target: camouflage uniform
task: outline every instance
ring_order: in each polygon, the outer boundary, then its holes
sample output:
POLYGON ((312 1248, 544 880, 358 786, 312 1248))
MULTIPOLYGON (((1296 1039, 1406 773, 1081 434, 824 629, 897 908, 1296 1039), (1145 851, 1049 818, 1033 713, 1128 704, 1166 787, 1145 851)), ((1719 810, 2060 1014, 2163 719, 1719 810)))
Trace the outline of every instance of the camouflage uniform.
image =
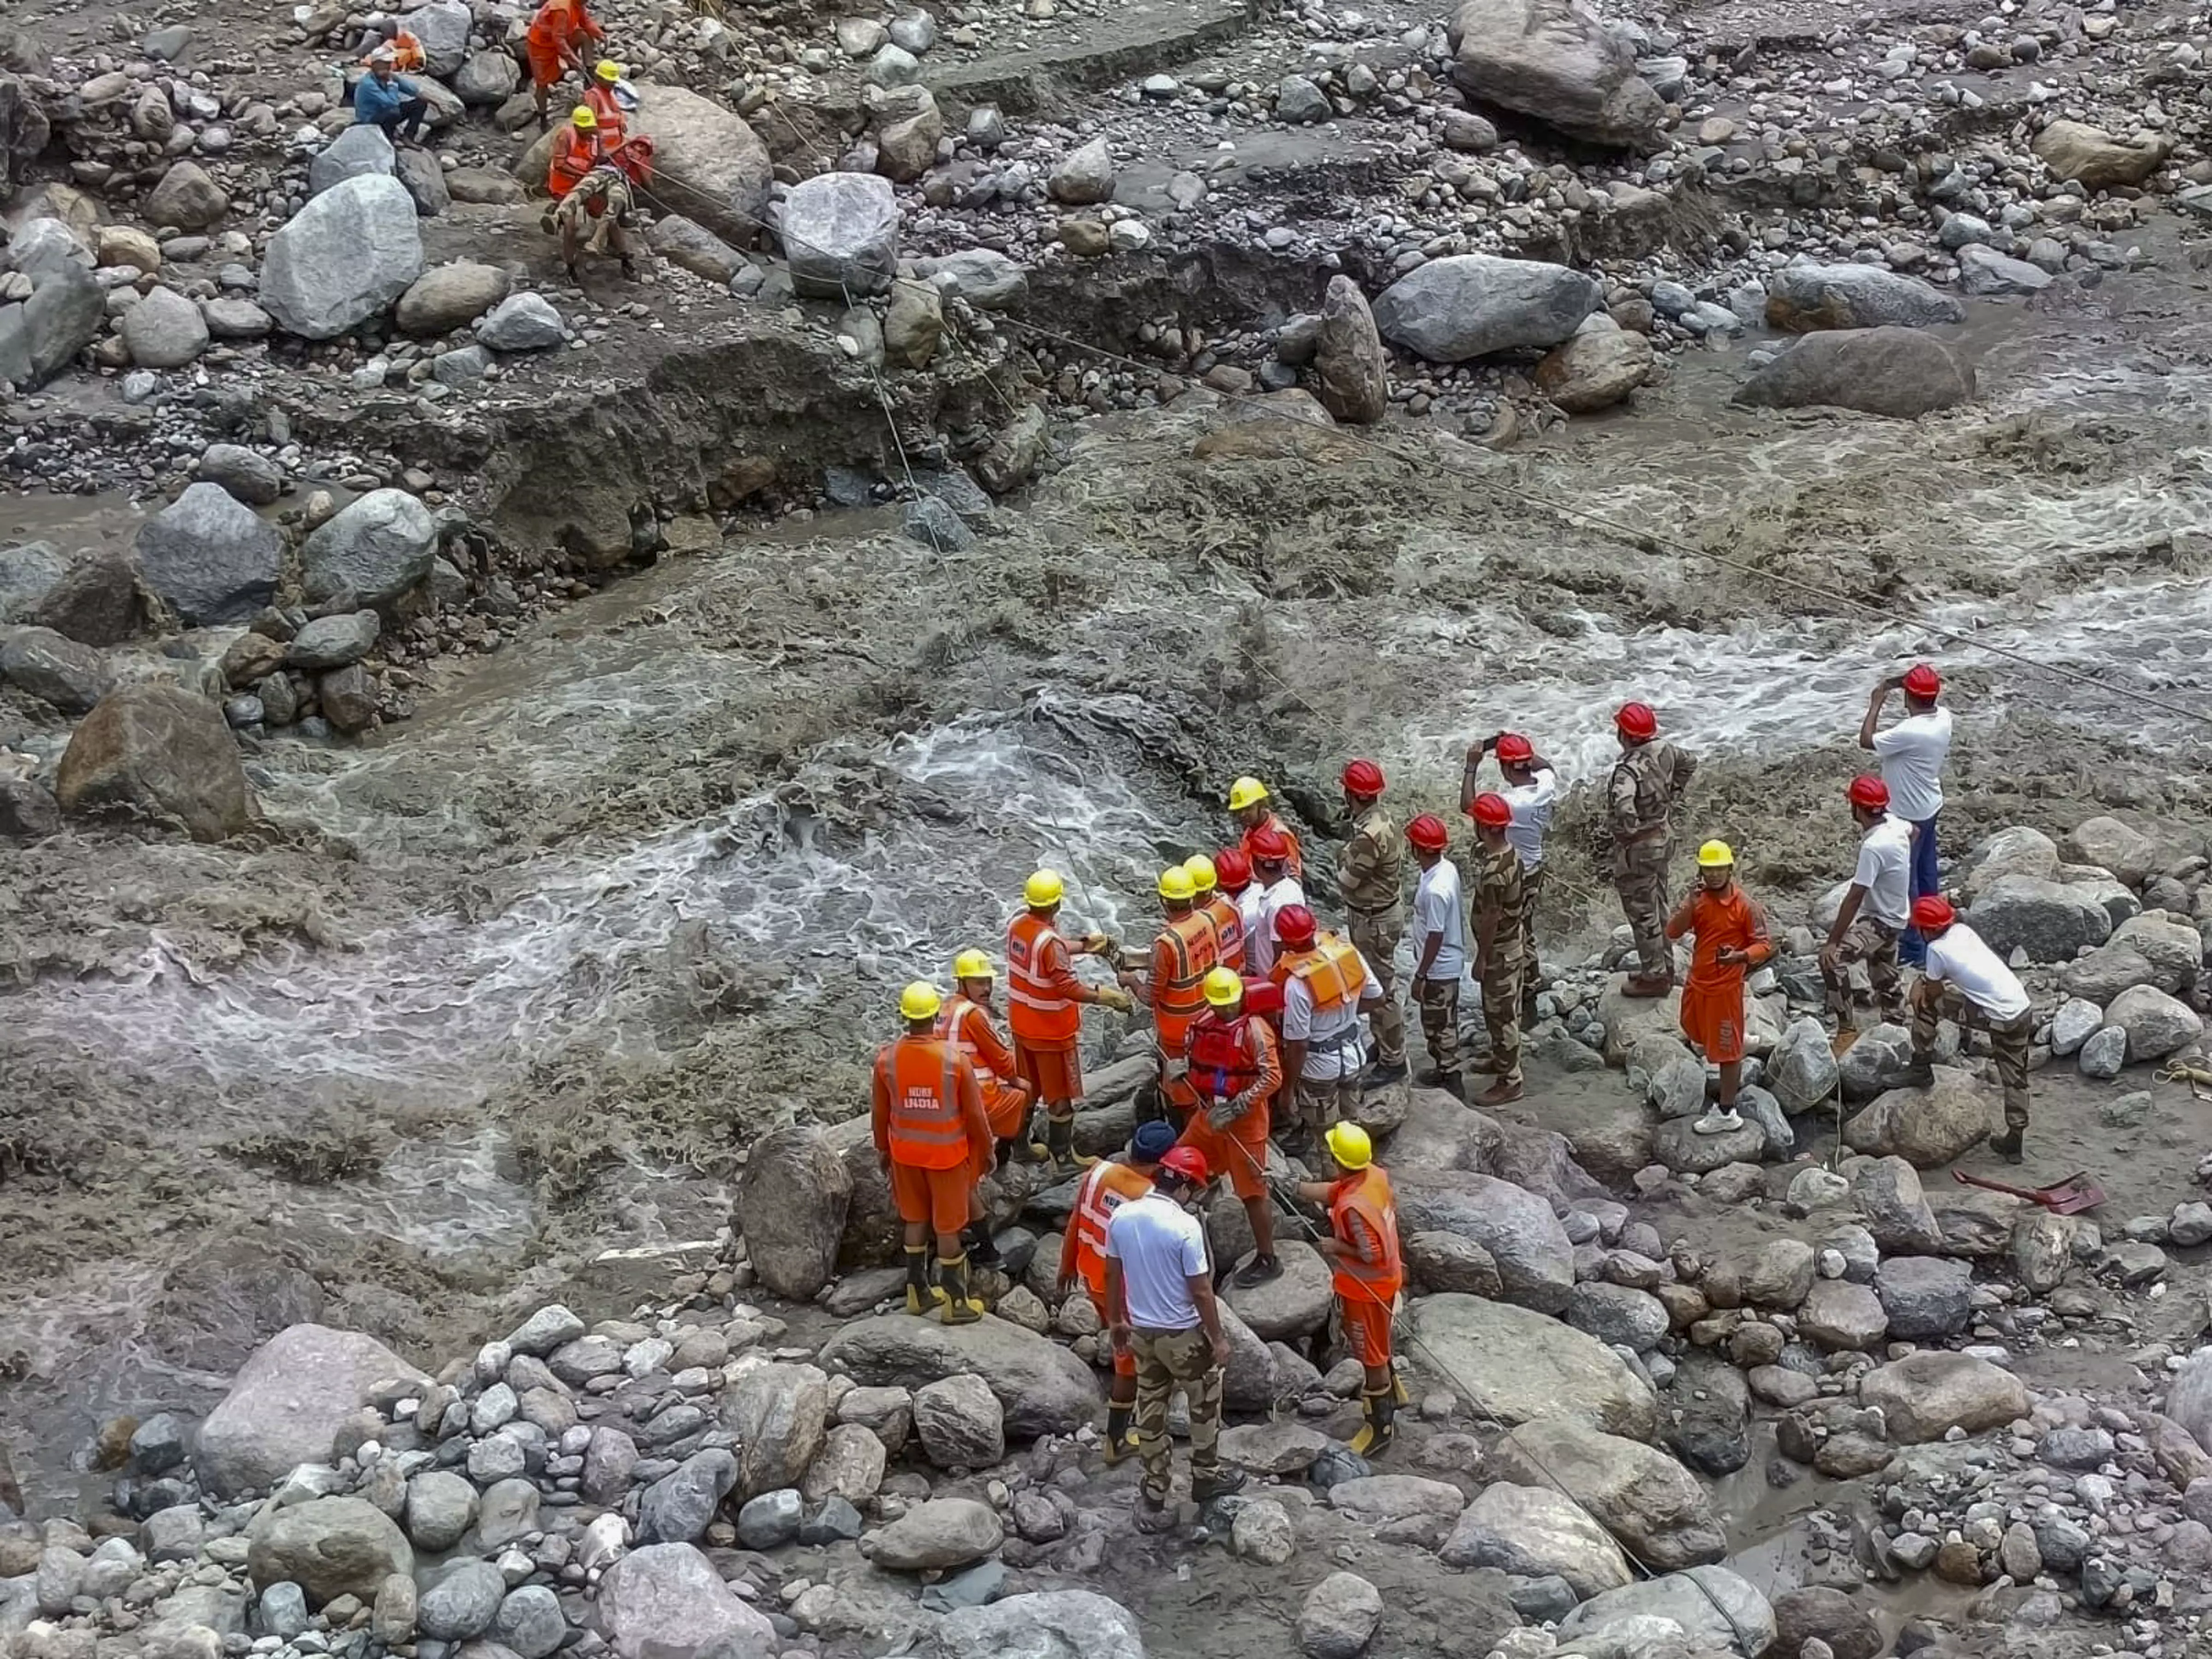
POLYGON ((1608 785, 1608 822, 1613 841, 1613 876, 1638 951, 1639 970, 1646 978, 1673 980, 1674 963, 1663 931, 1668 908, 1668 875, 1673 851, 1668 818, 1695 770, 1695 760, 1667 742, 1654 738, 1626 751, 1614 768, 1608 785))
POLYGON ((1905 1018, 1899 952, 1899 931, 1863 914, 1856 917, 1838 942, 1838 961, 1833 971, 1821 968, 1830 1009, 1837 1014, 1840 1027, 1851 1023, 1854 999, 1849 979, 1852 963, 1864 962, 1874 1000, 1882 1020, 1900 1022, 1905 1018))
POLYGON ((1460 979, 1422 978, 1413 983, 1422 1031, 1430 1054, 1437 1069, 1449 1077, 1457 1073, 1460 1063, 1458 1021, 1461 999, 1460 979))
POLYGON ((1214 1362, 1211 1342, 1202 1328, 1172 1333, 1131 1332, 1131 1344, 1137 1367, 1137 1390, 1133 1422, 1143 1468, 1142 1488, 1145 1497, 1164 1504, 1171 1493, 1171 1446, 1167 1428, 1170 1401, 1178 1385, 1184 1389, 1188 1403, 1191 1474, 1194 1482, 1215 1476, 1219 1469, 1218 1446, 1223 1399, 1224 1371, 1214 1362))
POLYGON ((1524 969, 1523 925, 1527 900, 1526 877, 1517 853, 1509 844, 1493 854, 1486 848, 1477 848, 1474 891, 1472 903, 1474 939, 1480 939, 1484 921, 1491 922, 1490 949, 1479 966, 1484 1015, 1492 1046, 1491 1072, 1501 1082, 1519 1082, 1522 1078, 1520 1057, 1520 1003, 1524 969))
POLYGON ((2028 1127, 2030 1097, 2027 1079, 2029 1048, 2035 1022, 2033 1007, 2009 1022, 1998 1024, 1949 984, 1943 984, 1938 995, 1925 1003, 1916 1003, 1911 1015, 1911 1033, 1913 1059, 1923 1061, 1933 1054, 1939 1021, 1947 1018, 1963 1029, 1982 1030, 1990 1036, 1996 1067, 2002 1091, 2006 1125, 2009 1131, 2023 1131, 2028 1127))
POLYGON ((1384 1001, 1369 1017, 1380 1063, 1387 1066, 1403 1065, 1406 1056, 1405 1024, 1395 987, 1395 954, 1405 931, 1402 879, 1404 853, 1395 825, 1379 805, 1371 806, 1359 817, 1352 838, 1340 849, 1337 863, 1339 883, 1348 918, 1349 940, 1360 952, 1382 990, 1384 1001))

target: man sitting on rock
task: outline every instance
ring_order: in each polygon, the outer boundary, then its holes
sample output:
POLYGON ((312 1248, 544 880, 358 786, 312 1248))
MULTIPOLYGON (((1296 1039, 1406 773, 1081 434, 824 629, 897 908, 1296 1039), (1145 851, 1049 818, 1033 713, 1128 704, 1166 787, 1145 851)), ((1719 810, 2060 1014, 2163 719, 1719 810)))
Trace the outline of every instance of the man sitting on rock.
POLYGON ((1735 882, 1734 854, 1728 843, 1715 839, 1704 843, 1698 854, 1699 884, 1676 909, 1664 927, 1668 940, 1694 934, 1692 962, 1681 998, 1680 1024, 1686 1039, 1720 1071, 1717 1106, 1699 1117, 1692 1127, 1700 1135, 1729 1134, 1743 1126, 1737 1109, 1747 1024, 1745 983, 1748 973, 1770 959, 1774 951, 1761 911, 1735 882))
POLYGON ((413 82, 396 73, 398 57, 390 47, 380 47, 370 56, 368 74, 357 83, 355 92, 356 124, 377 125, 394 144, 416 142, 430 107, 413 82))
POLYGON ((2031 1000, 2015 974, 1969 926, 1958 921, 1954 905, 1938 894, 1915 899, 1911 908, 1911 923, 1928 943, 1924 975, 1911 993, 1912 1058, 1907 1066, 1877 1079, 1879 1088, 1924 1087, 1933 1085, 1932 1057, 1940 1019, 1949 1018, 1960 1026, 1988 1032, 2003 1095, 2006 1129, 1989 1144, 2008 1161, 2020 1162, 2029 1116, 2028 1055, 2034 1020, 2031 1000))

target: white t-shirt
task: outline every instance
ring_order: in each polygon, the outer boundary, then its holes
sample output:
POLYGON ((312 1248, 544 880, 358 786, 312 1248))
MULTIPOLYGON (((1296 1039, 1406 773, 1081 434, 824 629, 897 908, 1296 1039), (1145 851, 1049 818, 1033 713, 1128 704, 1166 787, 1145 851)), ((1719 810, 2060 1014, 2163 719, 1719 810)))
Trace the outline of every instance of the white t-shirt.
POLYGON ((1909 823, 1893 815, 1887 815, 1863 836, 1852 883, 1866 889, 1861 913, 1892 928, 1903 929, 1909 918, 1909 878, 1912 830, 1909 823))
MULTIPOLYGON (((1283 908, 1306 902, 1300 883, 1287 873, 1263 892, 1258 902, 1256 919, 1247 927, 1247 968, 1254 976, 1266 976, 1277 957, 1277 944, 1274 935, 1274 922, 1283 908)), ((1259 890, 1256 881, 1247 891, 1259 890)))
POLYGON ((2015 975, 1970 927, 1956 921, 1939 937, 1927 941, 1926 977, 1952 985, 1991 1019, 2002 1023, 2028 1012, 2032 1002, 2015 975))
POLYGON ((1920 823, 1937 816, 1944 804, 1940 778, 1952 739, 1952 717, 1948 709, 1940 706, 1928 714, 1911 715, 1874 736, 1873 749, 1881 762, 1883 778, 1890 792, 1892 813, 1909 822, 1920 823))
POLYGON ((1282 1035, 1285 1041, 1305 1041, 1308 1046, 1299 1076, 1314 1081, 1334 1081, 1357 1075, 1367 1062, 1358 1005, 1361 1000, 1382 995, 1382 988, 1363 957, 1364 982, 1358 997, 1340 1007, 1320 1013, 1316 1011, 1310 987, 1296 975, 1285 982, 1282 1035))
POLYGON ((1163 1193, 1153 1192, 1119 1206, 1107 1223, 1106 1258, 1121 1263, 1130 1324, 1149 1331, 1182 1331, 1196 1327, 1200 1320, 1186 1279, 1211 1273, 1204 1229, 1198 1218, 1163 1193))
POLYGON ((1442 934, 1429 977, 1455 982, 1466 973, 1465 922, 1459 872, 1449 856, 1419 875, 1414 894, 1411 933, 1414 966, 1418 969, 1431 934, 1442 934))
POLYGON ((1246 963, 1255 973, 1264 973, 1264 967, 1255 967, 1261 931, 1261 916, 1266 891, 1255 882, 1249 883, 1233 896, 1232 900, 1237 910, 1244 939, 1246 963))
POLYGON ((1512 811, 1512 819, 1505 831, 1507 842, 1518 852, 1524 870, 1535 870, 1543 861, 1543 840, 1556 806, 1558 790, 1555 773, 1548 768, 1535 770, 1532 782, 1526 785, 1505 787, 1499 792, 1512 811))

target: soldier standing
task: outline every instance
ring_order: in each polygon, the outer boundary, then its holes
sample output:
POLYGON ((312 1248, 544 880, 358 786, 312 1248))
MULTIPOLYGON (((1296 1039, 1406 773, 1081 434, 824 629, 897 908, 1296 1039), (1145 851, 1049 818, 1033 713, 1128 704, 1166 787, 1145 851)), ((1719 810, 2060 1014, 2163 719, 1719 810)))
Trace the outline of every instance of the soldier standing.
POLYGON ((1472 905, 1475 938, 1475 967, 1491 1046, 1488 1069, 1495 1080, 1475 1103, 1493 1107, 1520 1099, 1523 1091, 1519 1024, 1523 961, 1523 913, 1526 903, 1525 873, 1520 857, 1506 836, 1512 819, 1510 805, 1498 793, 1478 794, 1470 810, 1480 839, 1472 905))
POLYGON ((1402 1080, 1407 1075, 1405 1023, 1395 988, 1395 957, 1406 927, 1402 890, 1403 852, 1391 819, 1379 804, 1385 785, 1382 769, 1372 761, 1354 758, 1341 774, 1346 805, 1354 820, 1354 833, 1338 853, 1338 881, 1347 914, 1349 936, 1383 990, 1383 1000, 1370 1016, 1378 1055, 1363 1085, 1370 1091, 1402 1080))
POLYGON ((1671 815, 1696 769, 1694 759, 1659 737, 1656 713, 1649 704, 1632 701, 1618 710, 1615 725, 1623 755, 1612 773, 1608 788, 1608 821, 1612 834, 1613 877, 1638 954, 1638 970, 1626 980, 1624 994, 1639 999, 1664 996, 1674 983, 1674 958, 1664 931, 1668 910, 1668 871, 1672 854, 1671 815))

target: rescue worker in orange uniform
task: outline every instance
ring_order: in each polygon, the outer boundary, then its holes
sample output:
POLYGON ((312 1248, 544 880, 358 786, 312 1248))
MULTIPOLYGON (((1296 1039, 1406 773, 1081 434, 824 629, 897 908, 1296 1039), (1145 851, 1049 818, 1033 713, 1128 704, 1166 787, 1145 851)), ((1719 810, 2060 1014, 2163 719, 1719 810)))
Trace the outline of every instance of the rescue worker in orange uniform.
POLYGON ((1267 1020, 1245 1007, 1245 982, 1232 970, 1217 967, 1204 979, 1202 993, 1207 1008, 1191 1026, 1188 1036, 1189 1084, 1198 1106, 1183 1129, 1180 1143, 1201 1153, 1209 1169, 1227 1176, 1233 1194, 1245 1207, 1255 1240, 1255 1257, 1236 1274, 1236 1284, 1247 1286, 1267 1283, 1282 1273, 1274 1246, 1273 1212, 1265 1177, 1273 1100, 1284 1079, 1276 1034, 1267 1020))
POLYGON ((1288 842, 1287 869, 1292 878, 1303 881, 1303 849, 1298 838, 1273 810, 1271 796, 1267 786, 1256 778, 1247 776, 1234 781, 1227 799, 1231 817, 1243 832, 1242 846, 1247 855, 1257 862, 1252 844, 1254 834, 1264 829, 1273 829, 1288 842))
POLYGON ((1189 1027, 1207 1007, 1201 989, 1205 976, 1218 964, 1218 939, 1212 919, 1197 908, 1195 884, 1188 869, 1177 864, 1161 872, 1156 887, 1164 911, 1164 922, 1152 945, 1147 969, 1143 973, 1123 973, 1121 981, 1149 1006, 1154 1018, 1160 1073, 1160 1087, 1170 1115, 1180 1127, 1198 1104, 1188 1084, 1186 1045, 1189 1027))
POLYGON ((960 951, 952 963, 956 993, 945 1003, 936 1035, 957 1042, 978 1074, 987 1116, 1000 1151, 1031 1151, 1040 1158, 1044 1148, 1029 1146, 1028 1132, 1036 1091, 1020 1079, 1014 1049, 993 1024, 991 1000, 996 975, 989 958, 979 950, 960 951))
POLYGON ((1125 1013, 1133 1009, 1133 999, 1117 986, 1091 988, 1076 976, 1073 957, 1111 953, 1114 941, 1102 934, 1091 934, 1073 945, 1055 929, 1066 889, 1062 877, 1051 870, 1038 870, 1024 882, 1024 908, 1009 925, 1007 943, 1008 1015, 1018 1075, 1045 1107, 1047 1155, 1060 1174, 1081 1168, 1073 1147, 1076 1103, 1083 1090, 1079 1047, 1083 1006, 1096 1004, 1125 1013))
POLYGON ((1217 861, 1201 853, 1187 859, 1184 867, 1192 878, 1199 908, 1212 923, 1216 935, 1218 963, 1242 973, 1245 957, 1242 919, 1233 897, 1223 890, 1217 861))
POLYGON ((628 112, 616 96, 616 84, 623 79, 623 67, 614 61, 604 59, 598 62, 586 83, 583 104, 593 111, 603 141, 611 153, 623 143, 626 135, 628 112))
POLYGON ((1668 940, 1695 934, 1692 966, 1681 997, 1680 1023, 1685 1038, 1720 1069, 1717 1104, 1692 1126, 1698 1134, 1725 1134, 1743 1127, 1736 1109, 1745 1047, 1747 975, 1772 957, 1773 949, 1761 908, 1736 884, 1734 853, 1726 842, 1713 839, 1703 844, 1698 854, 1699 882, 1667 921, 1664 931, 1668 940))
POLYGON ((567 196, 606 156, 606 147, 599 131, 597 116, 586 106, 579 106, 556 140, 548 174, 547 191, 556 204, 567 196))
POLYGON ((1404 1280, 1393 1191, 1386 1172, 1373 1162, 1372 1141, 1365 1130, 1347 1121, 1333 1126, 1325 1138, 1328 1154, 1341 1173, 1335 1181, 1298 1183, 1297 1195, 1328 1210, 1333 1235, 1315 1245, 1332 1265, 1339 1322, 1347 1349, 1364 1368, 1363 1402, 1366 1424, 1349 1445, 1355 1455, 1373 1455, 1392 1443, 1395 1407, 1409 1398, 1395 1372, 1392 1345, 1393 1312, 1404 1280))
MULTIPOLYGON (((1064 1237, 1058 1276, 1058 1291, 1064 1298, 1079 1276, 1103 1328, 1113 1322, 1106 1296, 1106 1232, 1113 1213, 1121 1205, 1152 1191, 1152 1176, 1161 1158, 1176 1142, 1176 1130, 1166 1122, 1155 1121, 1139 1126, 1123 1158, 1097 1162, 1083 1176, 1064 1237)), ((1114 1350, 1103 1457, 1108 1465, 1116 1464, 1134 1452, 1136 1443, 1131 1424, 1136 1394, 1136 1367, 1133 1352, 1124 1348, 1114 1350)))
POLYGON ((369 25, 362 44, 368 52, 360 60, 366 64, 382 52, 390 52, 393 69, 399 73, 420 72, 427 68, 427 54, 418 37, 404 28, 398 19, 388 15, 374 19, 369 25))
POLYGON ((1284 1063, 1297 1106, 1297 1146, 1317 1140, 1329 1125, 1356 1115, 1361 1108, 1360 1079, 1367 1062, 1359 1017, 1380 1007, 1384 998, 1380 982, 1355 945, 1333 933, 1320 932, 1311 909, 1297 903, 1285 908, 1273 920, 1279 953, 1270 973, 1282 990, 1284 1063))
POLYGON ((584 73, 580 42, 604 40, 605 29, 587 14, 585 0, 544 0, 528 24, 526 42, 537 118, 541 131, 549 126, 549 92, 569 68, 584 73))
POLYGON ((991 1168, 992 1142, 977 1075, 957 1045, 935 1035, 943 1000, 934 987, 917 981, 903 989, 898 1004, 906 1034, 881 1048, 874 1065, 872 1129, 878 1161, 889 1178, 904 1230, 907 1310, 918 1315, 936 1299, 941 1321, 949 1324, 973 1322, 982 1316, 982 1304, 972 1299, 963 1232, 970 1218, 973 1187, 991 1168), (938 1284, 932 1285, 927 1271, 927 1239, 933 1231, 938 1252, 938 1284))

